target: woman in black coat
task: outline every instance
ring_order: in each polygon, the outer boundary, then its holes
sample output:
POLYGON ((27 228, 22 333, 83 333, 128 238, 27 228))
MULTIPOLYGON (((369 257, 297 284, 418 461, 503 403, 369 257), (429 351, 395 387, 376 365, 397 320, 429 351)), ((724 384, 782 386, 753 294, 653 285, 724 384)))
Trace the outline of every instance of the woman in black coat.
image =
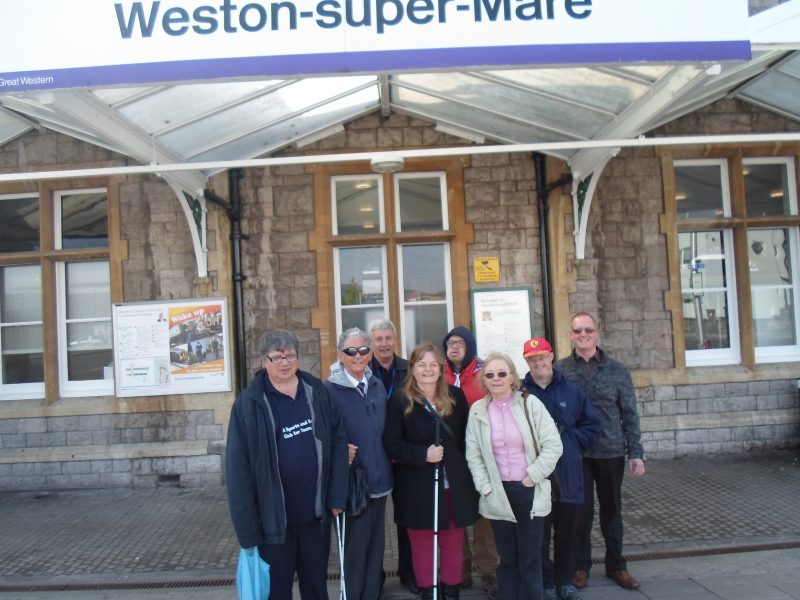
POLYGON ((409 375, 402 389, 395 392, 390 402, 384 434, 384 443, 387 453, 396 463, 394 516, 396 524, 407 527, 411 544, 414 573, 423 599, 433 597, 433 533, 435 469, 439 464, 438 535, 440 562, 440 575, 445 600, 458 599, 460 590, 462 557, 465 528, 477 520, 477 495, 465 457, 465 434, 469 409, 462 391, 447 384, 444 378, 444 359, 439 349, 431 343, 423 342, 413 350, 409 359, 409 375), (440 443, 434 438, 438 418, 440 443))

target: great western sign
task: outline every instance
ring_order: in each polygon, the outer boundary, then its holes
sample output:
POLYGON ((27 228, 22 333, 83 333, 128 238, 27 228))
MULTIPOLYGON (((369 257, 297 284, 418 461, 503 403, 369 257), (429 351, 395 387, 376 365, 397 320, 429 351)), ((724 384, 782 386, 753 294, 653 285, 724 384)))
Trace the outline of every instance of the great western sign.
POLYGON ((124 2, 109 0, 5 0, 0 9, 0 93, 27 90, 222 78, 485 67, 572 64, 742 60, 750 57, 747 0, 239 0, 159 0, 124 2))

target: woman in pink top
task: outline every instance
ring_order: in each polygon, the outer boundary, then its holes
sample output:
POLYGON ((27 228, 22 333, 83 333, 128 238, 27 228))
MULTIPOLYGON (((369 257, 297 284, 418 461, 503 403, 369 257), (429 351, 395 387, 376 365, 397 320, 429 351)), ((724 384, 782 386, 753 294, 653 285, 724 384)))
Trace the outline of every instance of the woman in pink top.
POLYGON ((481 375, 481 383, 489 394, 471 406, 466 435, 466 456, 479 497, 479 513, 491 521, 500 562, 497 572, 501 600, 541 600, 543 595, 540 550, 544 516, 550 513, 551 502, 548 478, 562 453, 561 439, 553 420, 544 406, 534 395, 524 398, 520 390, 521 382, 512 360, 505 354, 496 352, 487 355, 481 375))

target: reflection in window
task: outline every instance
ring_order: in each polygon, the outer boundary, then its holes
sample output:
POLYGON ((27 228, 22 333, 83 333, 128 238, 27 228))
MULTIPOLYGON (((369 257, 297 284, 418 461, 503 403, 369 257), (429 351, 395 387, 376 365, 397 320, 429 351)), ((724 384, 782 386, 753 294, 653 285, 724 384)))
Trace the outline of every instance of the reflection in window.
POLYGON ((333 217, 334 234, 344 235, 353 234, 372 234, 384 232, 382 206, 380 201, 382 189, 382 180, 376 176, 363 175, 365 176, 346 176, 333 178, 333 217))
POLYGON ((707 350, 731 347, 730 331, 729 327, 727 258, 725 254, 725 244, 723 231, 680 232, 679 243, 681 262, 681 286, 682 290, 684 331, 687 350, 707 350))
POLYGON ((444 178, 437 175, 425 175, 407 174, 396 176, 400 230, 405 231, 440 231, 447 228, 444 215, 445 204, 443 200, 445 192, 443 188, 444 178))
POLYGON ((0 252, 25 252, 39 250, 40 224, 39 201, 38 196, 9 196, 0 198, 0 252))
POLYGON ((68 381, 86 381, 108 379, 112 377, 111 365, 112 361, 111 313, 109 263, 105 261, 70 263, 65 264, 66 329, 68 381))
POLYGON ((2 359, 0 370, 2 384, 21 384, 38 383, 43 381, 43 362, 41 276, 40 266, 11 266, 0 268, 0 352, 2 359))
POLYGON ((744 177, 747 214, 750 217, 779 216, 791 214, 791 196, 788 184, 787 163, 766 163, 750 161, 744 163, 744 177))
POLYGON ((797 344, 797 320, 794 296, 794 283, 789 234, 790 229, 748 229, 748 254, 751 285, 753 321, 757 347, 779 346, 788 346, 797 344))
POLYGON ((97 247, 108 247, 107 195, 106 190, 78 192, 60 194, 57 214, 60 218, 60 240, 62 249, 67 249, 97 247))
POLYGON ((337 302, 337 312, 341 321, 340 332, 352 327, 359 327, 365 330, 372 319, 383 317, 385 313, 384 274, 384 248, 380 246, 371 247, 341 248, 335 250, 337 302))
POLYGON ((409 350, 421 341, 427 340, 436 342, 444 338, 448 330, 448 303, 450 295, 449 283, 449 264, 448 247, 444 244, 419 244, 400 246, 403 298, 403 326, 405 346, 409 350))
POLYGON ((676 162, 675 171, 675 200, 678 219, 716 218, 730 215, 729 202, 723 191, 728 189, 723 183, 727 183, 727 165, 723 162, 716 163, 707 161, 702 164, 695 164, 680 162, 676 162))

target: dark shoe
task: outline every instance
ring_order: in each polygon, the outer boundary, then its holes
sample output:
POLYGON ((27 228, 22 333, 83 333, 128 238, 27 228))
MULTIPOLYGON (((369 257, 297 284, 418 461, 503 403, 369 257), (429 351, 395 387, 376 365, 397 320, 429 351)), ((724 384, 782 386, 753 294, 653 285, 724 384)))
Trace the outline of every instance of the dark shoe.
POLYGON ((573 582, 574 586, 578 589, 582 589, 586 587, 588 583, 589 572, 584 570, 577 570, 573 578, 573 582))
POLYGON ((418 595, 420 592, 419 588, 418 588, 414 579, 408 580, 401 580, 400 582, 403 587, 409 591, 412 595, 418 595))
POLYGON ((484 575, 481 579, 481 586, 488 600, 497 600, 499 597, 499 589, 497 581, 495 576, 489 575, 484 575))
POLYGON ((620 587, 630 590, 638 589, 639 585, 638 581, 626 570, 622 570, 606 574, 606 576, 615 581, 620 587))
POLYGON ((459 600, 460 596, 460 590, 462 586, 458 585, 450 585, 442 584, 442 596, 443 600, 459 600))
POLYGON ((559 600, 556 593, 556 589, 553 587, 543 587, 543 600, 559 600))
POLYGON ((433 586, 429 588, 419 588, 419 596, 420 600, 433 600, 434 595, 434 591, 433 586))
POLYGON ((559 591, 558 596, 561 600, 581 600, 577 592, 576 588, 572 585, 567 584, 560 587, 559 591))
POLYGON ((462 577, 462 582, 459 586, 463 589, 473 588, 473 581, 471 575, 467 575, 462 577))

